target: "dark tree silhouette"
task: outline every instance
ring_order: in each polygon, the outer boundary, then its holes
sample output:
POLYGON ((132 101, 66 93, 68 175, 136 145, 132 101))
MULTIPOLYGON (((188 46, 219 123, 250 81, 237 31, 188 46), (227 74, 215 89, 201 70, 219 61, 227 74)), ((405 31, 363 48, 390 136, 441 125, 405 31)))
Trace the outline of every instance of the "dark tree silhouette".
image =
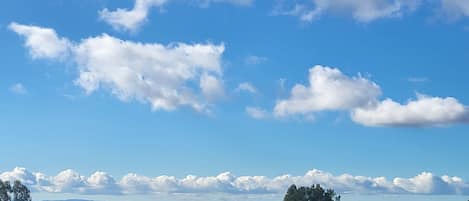
POLYGON ((9 181, 4 182, 0 180, 0 201, 11 201, 11 198, 9 194, 12 191, 11 186, 9 181))
POLYGON ((30 191, 25 185, 21 184, 21 182, 17 180, 16 182, 15 180, 13 187, 12 186, 12 191, 14 196, 13 201, 30 201, 32 200, 30 195, 30 191))
POLYGON ((284 201, 340 201, 341 197, 340 195, 336 195, 336 193, 331 189, 323 189, 319 184, 315 185, 313 185, 310 187, 301 187, 297 188, 297 186, 293 184, 288 189, 286 194, 284 198, 284 201))
POLYGON ((0 180, 0 201, 30 201, 32 200, 30 194, 30 190, 18 180, 14 182, 13 186, 12 187, 10 183, 11 182, 7 181, 4 182, 0 180), (11 198, 13 195, 13 200, 11 198))

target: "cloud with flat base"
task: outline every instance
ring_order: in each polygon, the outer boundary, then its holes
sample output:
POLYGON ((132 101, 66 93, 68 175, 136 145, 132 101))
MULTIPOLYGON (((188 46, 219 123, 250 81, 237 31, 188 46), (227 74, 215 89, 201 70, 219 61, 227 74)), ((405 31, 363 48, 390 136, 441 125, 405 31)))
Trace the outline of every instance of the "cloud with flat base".
POLYGON ((200 112, 209 112, 208 105, 220 95, 224 93, 223 80, 223 74, 221 58, 225 48, 224 44, 200 43, 191 44, 183 43, 173 43, 166 45, 155 43, 142 43, 120 39, 106 34, 85 38, 77 42, 73 42, 66 38, 58 36, 55 30, 38 26, 26 25, 13 22, 9 25, 9 29, 21 36, 25 39, 25 45, 33 59, 46 59, 56 61, 65 61, 75 65, 78 76, 73 83, 85 90, 85 94, 91 94, 100 89, 107 91, 122 101, 136 100, 140 102, 150 104, 153 110, 174 110, 182 106, 186 106, 200 112))

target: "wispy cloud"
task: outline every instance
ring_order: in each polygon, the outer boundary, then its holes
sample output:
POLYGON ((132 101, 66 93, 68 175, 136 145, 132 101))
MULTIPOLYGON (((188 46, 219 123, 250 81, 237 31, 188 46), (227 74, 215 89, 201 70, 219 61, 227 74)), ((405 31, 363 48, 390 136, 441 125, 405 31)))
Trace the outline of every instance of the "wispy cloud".
POLYGON ((456 20, 462 17, 469 17, 469 1, 463 0, 441 0, 441 10, 446 17, 448 17, 453 20, 456 20))
POLYGON ((257 119, 265 119, 269 117, 270 115, 270 113, 268 111, 258 107, 246 107, 245 109, 247 114, 252 118, 257 119))
POLYGON ((359 22, 365 23, 385 18, 393 18, 402 16, 407 12, 412 12, 419 6, 420 0, 363 0, 359 1, 351 0, 330 0, 326 1, 322 0, 313 0, 306 3, 297 3, 291 10, 283 11, 276 11, 275 14, 298 16, 303 21, 311 22, 312 21, 318 19, 323 15, 330 14, 339 14, 352 17, 355 20, 359 22))
POLYGON ((238 85, 238 87, 234 90, 239 92, 244 91, 249 93, 256 94, 258 92, 257 88, 254 87, 251 83, 247 82, 243 82, 238 85))
POLYGON ((266 57, 252 55, 245 57, 245 64, 250 65, 257 65, 267 61, 269 59, 266 57))
POLYGON ((9 87, 9 91, 13 93, 23 95, 27 93, 28 92, 25 86, 21 83, 16 83, 9 87))
POLYGON ((418 83, 423 83, 428 81, 429 79, 425 77, 410 77, 407 79, 409 82, 418 83))

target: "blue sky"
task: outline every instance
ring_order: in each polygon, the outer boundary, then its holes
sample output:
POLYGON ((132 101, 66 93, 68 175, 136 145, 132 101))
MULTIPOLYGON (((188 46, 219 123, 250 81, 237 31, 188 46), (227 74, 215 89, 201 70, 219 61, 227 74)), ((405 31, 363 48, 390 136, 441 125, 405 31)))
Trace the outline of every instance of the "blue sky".
MULTIPOLYGON (((375 0, 359 1, 335 0, 325 4, 320 1, 195 1, 161 0, 139 1, 141 8, 128 1, 85 0, 31 1, 3 1, 0 10, 0 30, 2 63, 0 85, 0 131, 3 143, 1 150, 7 157, 0 158, 0 172, 5 172, 2 178, 15 174, 14 167, 25 167, 30 172, 54 176, 65 169, 72 169, 87 177, 97 171, 104 171, 117 181, 129 173, 136 173, 150 178, 167 175, 183 178, 190 174, 209 177, 228 171, 237 176, 251 176, 260 175, 272 178, 286 174, 300 176, 313 169, 318 169, 332 175, 350 174, 356 176, 396 178, 412 178, 424 172, 430 172, 437 179, 444 175, 454 176, 469 181, 467 153, 469 115, 467 85, 469 44, 468 31, 469 4, 462 0, 408 1, 375 0), (132 11, 134 15, 127 15, 114 11, 132 11)), ((458 187, 463 193, 441 190, 444 194, 469 194, 469 185, 466 181, 458 187)), ((438 194, 438 184, 433 184, 433 191, 419 193, 438 194)), ((45 192, 35 177, 31 184, 45 192)), ((83 193, 71 188, 58 193, 83 193)), ((393 194, 392 189, 377 194, 393 194)))

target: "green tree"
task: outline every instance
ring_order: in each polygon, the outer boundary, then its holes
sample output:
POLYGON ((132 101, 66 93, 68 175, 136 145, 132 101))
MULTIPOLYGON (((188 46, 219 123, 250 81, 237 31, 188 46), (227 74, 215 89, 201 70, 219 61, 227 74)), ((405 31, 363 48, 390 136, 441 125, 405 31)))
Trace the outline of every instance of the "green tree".
POLYGON ((19 181, 17 181, 19 180, 15 181, 13 187, 12 186, 12 191, 14 196, 13 201, 30 201, 32 200, 30 194, 30 190, 24 185, 19 181))
POLYGON ((301 187, 297 188, 297 186, 293 184, 288 189, 284 198, 284 201, 340 201, 341 197, 335 193, 335 191, 331 189, 326 189, 322 188, 319 184, 317 185, 313 185, 310 187, 301 187))
POLYGON ((11 197, 10 197, 9 193, 11 193, 12 189, 9 181, 6 181, 4 182, 0 180, 0 201, 11 201, 11 197))
POLYGON ((11 186, 9 181, 4 182, 0 180, 0 201, 30 201, 32 200, 30 194, 30 190, 18 180, 14 182, 13 186, 11 186), (11 198, 13 195, 13 200, 11 198))

